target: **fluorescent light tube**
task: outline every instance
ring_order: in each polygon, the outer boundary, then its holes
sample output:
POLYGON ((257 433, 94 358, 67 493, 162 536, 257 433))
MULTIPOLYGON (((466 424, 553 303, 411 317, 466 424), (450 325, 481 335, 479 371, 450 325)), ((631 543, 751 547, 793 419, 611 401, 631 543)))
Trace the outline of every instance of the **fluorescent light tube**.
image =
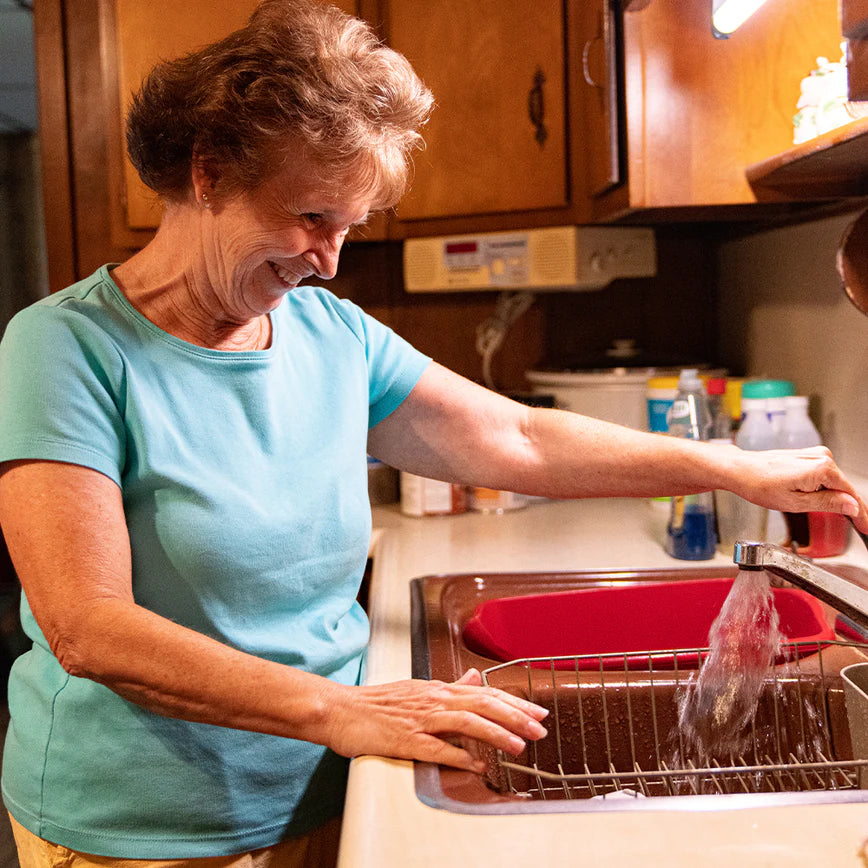
POLYGON ((723 35, 731 34, 762 6, 765 0, 713 0, 713 13, 712 22, 714 30, 723 35))

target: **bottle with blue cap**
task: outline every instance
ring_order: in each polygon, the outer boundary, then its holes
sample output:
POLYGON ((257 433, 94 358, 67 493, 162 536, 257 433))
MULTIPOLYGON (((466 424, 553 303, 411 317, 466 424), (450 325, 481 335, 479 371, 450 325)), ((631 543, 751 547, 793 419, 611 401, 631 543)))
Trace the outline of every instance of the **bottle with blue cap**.
MULTIPOLYGON (((746 381, 742 387, 742 407, 744 414, 743 421, 735 440, 736 445, 743 449, 757 451, 781 448, 781 440, 786 422, 786 399, 796 392, 793 382, 786 380, 757 379, 746 381)), ((742 499, 739 504, 736 538, 785 544, 789 535, 783 515, 779 511, 765 509, 742 499)))
MULTIPOLYGON (((676 558, 686 560, 703 560, 712 558, 715 554, 716 540, 713 496, 710 491, 697 494, 672 496, 665 546, 667 553, 676 558)), ((697 369, 683 369, 680 374, 677 394, 668 414, 668 430, 670 435, 697 440, 709 440, 713 422, 709 408, 707 395, 697 369)))

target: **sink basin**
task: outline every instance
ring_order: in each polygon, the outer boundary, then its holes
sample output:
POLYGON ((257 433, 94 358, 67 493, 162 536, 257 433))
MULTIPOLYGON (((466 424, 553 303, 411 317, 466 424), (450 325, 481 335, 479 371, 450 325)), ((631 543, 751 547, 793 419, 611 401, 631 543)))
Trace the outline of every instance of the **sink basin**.
MULTIPOLYGON (((696 640, 720 606, 737 570, 736 566, 666 570, 493 574, 460 574, 422 577, 411 582, 413 622, 413 677, 455 680, 471 666, 481 670, 490 684, 550 708, 547 736, 513 759, 471 741, 465 746, 487 760, 488 772, 482 776, 425 763, 415 764, 416 795, 430 806, 465 813, 511 813, 618 810, 684 810, 756 807, 766 804, 868 801, 868 757, 854 759, 840 672, 845 665, 868 660, 868 647, 835 636, 836 611, 810 597, 788 632, 790 661, 780 660, 767 684, 750 734, 749 755, 722 762, 705 774, 679 772, 677 702, 705 652, 696 640), (679 583, 685 594, 700 594, 674 618, 668 618, 663 636, 638 635, 643 621, 634 619, 638 607, 648 622, 678 599, 679 583), (593 630, 582 628, 582 611, 597 625, 593 630), (700 613, 703 590, 714 600, 700 613), (558 642, 539 643, 546 629, 558 642), (528 600, 539 619, 528 617, 528 600), (574 637, 565 644, 561 640, 567 631, 574 637), (594 605, 565 606, 587 600, 594 605), (608 629, 598 629, 603 615, 608 629)), ((835 565, 834 571, 868 588, 868 572, 852 565, 835 565)), ((795 600, 787 588, 774 591, 779 611, 795 600)))

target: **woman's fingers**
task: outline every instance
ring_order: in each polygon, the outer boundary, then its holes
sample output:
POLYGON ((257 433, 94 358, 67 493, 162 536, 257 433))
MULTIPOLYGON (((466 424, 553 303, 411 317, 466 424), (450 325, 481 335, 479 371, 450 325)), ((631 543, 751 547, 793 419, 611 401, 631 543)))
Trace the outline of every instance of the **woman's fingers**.
POLYGON ((526 745, 525 739, 506 728, 478 714, 471 712, 458 710, 441 712, 433 717, 428 730, 432 734, 451 736, 460 735, 481 741, 512 755, 516 755, 522 752, 526 745))
POLYGON ((325 742, 337 752, 347 756, 370 754, 438 762, 479 771, 479 762, 471 753, 452 743, 456 737, 477 740, 513 755, 522 752, 526 741, 543 737, 547 731, 538 721, 546 716, 547 709, 500 690, 475 683, 481 680, 478 672, 470 670, 454 683, 416 680, 356 688, 333 688, 337 694, 330 703, 329 732, 325 742))
MULTIPOLYGON (((538 721, 544 719, 549 713, 548 709, 522 698, 493 687, 485 687, 484 695, 495 697, 538 721)), ((478 670, 470 669, 456 681, 452 685, 481 686, 482 678, 478 670)), ((479 694, 474 691, 471 695, 478 696, 479 694)))
POLYGON ((828 449, 822 446, 795 450, 772 450, 757 452, 741 452, 741 458, 749 465, 741 478, 747 487, 747 498, 766 507, 788 511, 818 511, 837 512, 859 517, 859 521, 868 521, 868 516, 861 515, 864 508, 851 484, 838 467, 828 449))

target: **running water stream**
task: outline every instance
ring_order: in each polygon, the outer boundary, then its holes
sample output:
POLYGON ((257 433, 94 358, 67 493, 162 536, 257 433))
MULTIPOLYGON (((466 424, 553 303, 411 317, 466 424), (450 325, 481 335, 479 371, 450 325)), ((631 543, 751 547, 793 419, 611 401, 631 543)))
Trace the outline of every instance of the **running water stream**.
POLYGON ((698 676, 693 675, 678 699, 680 733, 685 753, 696 755, 701 762, 709 757, 739 755, 749 735, 748 726, 753 719, 770 669, 779 653, 785 638, 781 632, 768 575, 763 571, 740 571, 709 633, 709 650, 698 676))

